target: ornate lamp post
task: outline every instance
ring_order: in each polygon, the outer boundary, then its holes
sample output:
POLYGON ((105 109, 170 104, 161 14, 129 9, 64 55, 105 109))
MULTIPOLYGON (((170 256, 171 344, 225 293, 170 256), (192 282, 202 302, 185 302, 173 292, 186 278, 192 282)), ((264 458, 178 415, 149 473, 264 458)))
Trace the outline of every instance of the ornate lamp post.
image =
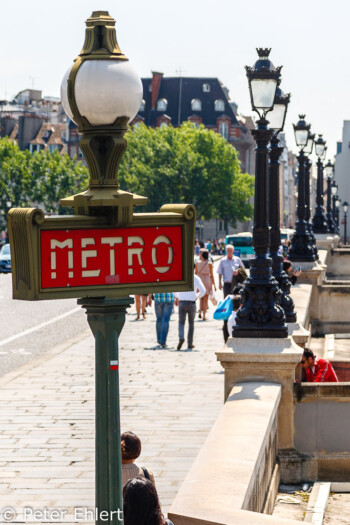
MULTIPOLYGON (((331 233, 336 233, 336 226, 334 222, 332 208, 332 201, 331 197, 332 193, 332 179, 334 172, 334 166, 329 159, 325 167, 325 169, 327 180, 327 215, 328 231, 331 233)), ((336 188, 334 188, 335 192, 336 194, 336 188)))
POLYGON ((344 220, 344 245, 348 244, 347 243, 347 213, 349 205, 347 201, 345 201, 343 202, 344 220))
POLYGON ((313 229, 315 233, 323 234, 328 232, 328 226, 327 221, 324 210, 323 187, 323 163, 321 159, 325 155, 326 143, 323 139, 321 134, 318 138, 315 144, 315 148, 316 154, 318 158, 317 163, 317 189, 316 204, 315 213, 313 219, 313 229))
POLYGON ((300 150, 298 158, 299 171, 298 174, 298 199, 297 212, 298 220, 296 226, 296 231, 293 236, 288 254, 289 259, 293 261, 316 261, 316 256, 315 251, 313 247, 311 237, 307 229, 305 197, 306 196, 305 185, 305 164, 306 158, 304 154, 304 150, 308 144, 310 129, 310 125, 305 123, 305 115, 299 115, 300 120, 294 127, 296 143, 300 150))
POLYGON ((316 239, 313 231, 311 219, 310 198, 310 172, 312 164, 309 157, 312 153, 314 145, 315 134, 309 132, 309 136, 307 144, 304 149, 304 154, 307 155, 305 162, 305 215, 305 219, 307 223, 307 231, 309 232, 311 241, 316 258, 318 260, 318 252, 316 244, 316 239))
POLYGON ((340 213, 340 209, 341 201, 338 195, 336 195, 335 202, 335 219, 337 227, 338 233, 339 235, 340 233, 340 216, 339 218, 340 213))
POLYGON ((259 57, 253 67, 246 67, 251 99, 252 108, 259 116, 256 129, 251 132, 257 144, 256 155, 253 241, 256 257, 252 260, 249 278, 245 281, 245 285, 242 295, 242 305, 237 314, 235 326, 233 332, 233 337, 287 337, 288 333, 283 310, 279 304, 280 300, 280 293, 277 282, 272 273, 271 260, 268 256, 269 244, 269 231, 267 202, 268 144, 273 134, 273 130, 268 129, 266 117, 267 112, 273 109, 277 86, 280 80, 280 73, 281 67, 275 68, 269 59, 270 49, 257 49, 259 57))
POLYGON ((332 207, 332 216, 335 227, 335 233, 339 233, 338 230, 338 228, 336 220, 336 202, 337 196, 338 186, 335 180, 333 180, 331 186, 332 204, 331 209, 332 207))
MULTIPOLYGON (((115 20, 105 11, 95 11, 87 21, 85 42, 82 50, 63 78, 61 89, 61 99, 66 113, 78 126, 78 131, 82 136, 80 144, 88 165, 90 174, 89 189, 77 195, 61 200, 61 205, 72 206, 76 214, 87 215, 107 216, 110 224, 120 226, 132 223, 133 205, 146 203, 148 199, 119 190, 117 175, 118 166, 126 147, 124 136, 128 123, 137 114, 142 98, 142 84, 140 78, 118 46, 115 29, 115 20)), ((118 357, 118 338, 125 321, 126 308, 134 301, 129 297, 115 299, 104 297, 96 297, 77 300, 87 311, 88 322, 95 338, 96 370, 96 509, 108 512, 108 524, 112 519, 113 513, 122 508, 122 493, 118 357)), ((99 518, 96 523, 102 523, 99 518)))
POLYGON ((270 160, 269 165, 269 213, 270 235, 270 255, 272 259, 272 272, 279 285, 281 292, 281 307, 283 308, 287 322, 296 322, 296 314, 294 310, 294 303, 290 294, 291 284, 287 274, 283 269, 283 257, 280 253, 281 237, 280 230, 279 168, 280 164, 279 159, 284 147, 280 147, 278 134, 283 130, 288 106, 290 99, 290 94, 285 95, 279 87, 277 87, 274 103, 274 108, 268 113, 269 127, 275 131, 271 139, 269 156, 270 160))

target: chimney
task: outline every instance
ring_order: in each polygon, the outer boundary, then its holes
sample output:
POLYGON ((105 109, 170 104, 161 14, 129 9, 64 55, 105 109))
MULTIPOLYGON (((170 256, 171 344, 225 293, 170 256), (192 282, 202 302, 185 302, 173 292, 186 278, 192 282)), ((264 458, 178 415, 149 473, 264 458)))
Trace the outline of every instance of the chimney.
POLYGON ((155 109, 160 87, 161 82, 163 75, 163 73, 156 72, 152 72, 152 110, 155 109))

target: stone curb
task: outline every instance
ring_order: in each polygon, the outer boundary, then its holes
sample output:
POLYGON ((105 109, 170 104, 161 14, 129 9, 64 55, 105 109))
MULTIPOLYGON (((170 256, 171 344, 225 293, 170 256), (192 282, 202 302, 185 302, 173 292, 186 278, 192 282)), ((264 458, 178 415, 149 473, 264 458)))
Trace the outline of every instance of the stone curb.
POLYGON ((327 507, 331 486, 331 482, 316 482, 313 487, 311 493, 305 515, 304 522, 311 523, 314 525, 322 525, 324 517, 325 512, 327 507))

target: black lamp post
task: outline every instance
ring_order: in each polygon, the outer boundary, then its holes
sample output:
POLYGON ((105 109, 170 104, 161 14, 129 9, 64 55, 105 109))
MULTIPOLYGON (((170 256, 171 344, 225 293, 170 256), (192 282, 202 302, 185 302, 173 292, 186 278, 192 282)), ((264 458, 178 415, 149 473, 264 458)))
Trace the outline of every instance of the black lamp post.
POLYGON ((344 220, 344 245, 348 244, 347 243, 347 213, 349 205, 347 201, 345 201, 343 202, 344 220))
POLYGON ((338 226, 336 220, 336 203, 338 187, 336 182, 337 181, 333 180, 331 186, 332 204, 331 209, 332 207, 332 216, 335 229, 335 233, 337 234, 339 233, 338 228, 338 226))
POLYGON ((268 208, 267 203, 268 144, 273 134, 273 130, 267 128, 266 113, 273 109, 277 86, 280 80, 280 71, 281 67, 275 68, 269 59, 270 49, 257 49, 259 57, 253 67, 246 67, 251 99, 252 108, 259 116, 256 129, 251 132, 257 144, 256 155, 253 242, 256 257, 251 261, 250 275, 246 281, 242 294, 242 304, 236 316, 236 323, 233 330, 233 337, 287 337, 288 333, 283 310, 280 305, 280 294, 278 284, 272 273, 271 260, 268 256, 269 242, 268 208))
POLYGON ((283 151, 283 147, 280 146, 278 134, 283 130, 288 106, 290 99, 290 94, 285 95, 278 86, 276 93, 274 103, 274 108, 268 113, 269 127, 275 131, 271 139, 269 156, 270 160, 269 165, 269 214, 270 236, 270 255, 272 259, 272 272, 279 285, 281 292, 281 307, 283 308, 287 322, 296 322, 296 314, 294 310, 294 302, 290 294, 291 283, 287 274, 283 269, 283 257, 280 252, 281 239, 280 228, 280 212, 279 169, 280 165, 279 158, 283 151))
POLYGON ((310 125, 305 123, 305 115, 299 115, 300 120, 294 127, 295 138, 297 146, 300 148, 298 159, 299 170, 298 173, 298 199, 297 212, 298 220, 296 226, 296 231, 292 238, 288 256, 291 261, 302 261, 311 262, 317 259, 312 243, 311 236, 307 229, 306 212, 306 203, 305 199, 306 193, 305 189, 306 185, 305 176, 305 167, 306 157, 304 154, 304 150, 308 144, 310 129, 310 125))
POLYGON ((305 162, 305 219, 307 224, 306 227, 308 232, 310 236, 310 240, 313 248, 316 259, 318 259, 318 252, 316 244, 316 239, 313 231, 311 219, 310 194, 310 172, 312 164, 309 157, 312 153, 314 145, 315 134, 309 132, 308 142, 304 149, 304 154, 307 155, 305 162))
POLYGON ((313 229, 315 233, 323 234, 328 232, 328 226, 327 221, 324 210, 323 187, 323 163, 321 159, 325 153, 326 147, 326 142, 323 140, 322 135, 320 135, 315 143, 315 148, 316 154, 318 158, 317 163, 317 189, 316 204, 315 213, 313 219, 313 229))
POLYGON ((333 174, 334 174, 334 167, 330 160, 329 160, 325 167, 325 169, 327 180, 327 215, 328 231, 331 233, 336 233, 336 227, 333 219, 332 204, 331 196, 332 194, 332 186, 331 186, 333 174))
POLYGON ((340 216, 339 218, 340 213, 340 209, 341 201, 338 195, 336 195, 335 200, 335 221, 337 226, 338 234, 340 234, 340 216))

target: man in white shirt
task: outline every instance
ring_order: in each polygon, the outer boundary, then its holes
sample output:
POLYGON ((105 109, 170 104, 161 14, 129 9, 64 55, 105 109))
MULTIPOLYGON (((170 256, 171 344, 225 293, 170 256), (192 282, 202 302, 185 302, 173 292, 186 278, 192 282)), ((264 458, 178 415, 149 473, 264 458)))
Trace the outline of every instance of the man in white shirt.
POLYGON ((237 275, 237 271, 239 267, 245 268, 242 260, 238 257, 233 255, 234 253, 234 246, 229 244, 226 247, 227 256, 223 257, 220 262, 218 267, 217 272, 219 276, 219 290, 223 289, 224 297, 231 293, 232 287, 232 281, 233 275, 237 275))
POLYGON ((185 340, 184 334, 184 330, 186 318, 187 314, 189 326, 188 331, 188 349, 194 348, 193 342, 194 326, 194 322, 196 310, 196 300, 201 298, 206 294, 206 290, 200 278, 194 273, 194 290, 187 292, 180 292, 174 293, 175 299, 175 305, 179 305, 179 342, 176 350, 180 350, 185 340))

